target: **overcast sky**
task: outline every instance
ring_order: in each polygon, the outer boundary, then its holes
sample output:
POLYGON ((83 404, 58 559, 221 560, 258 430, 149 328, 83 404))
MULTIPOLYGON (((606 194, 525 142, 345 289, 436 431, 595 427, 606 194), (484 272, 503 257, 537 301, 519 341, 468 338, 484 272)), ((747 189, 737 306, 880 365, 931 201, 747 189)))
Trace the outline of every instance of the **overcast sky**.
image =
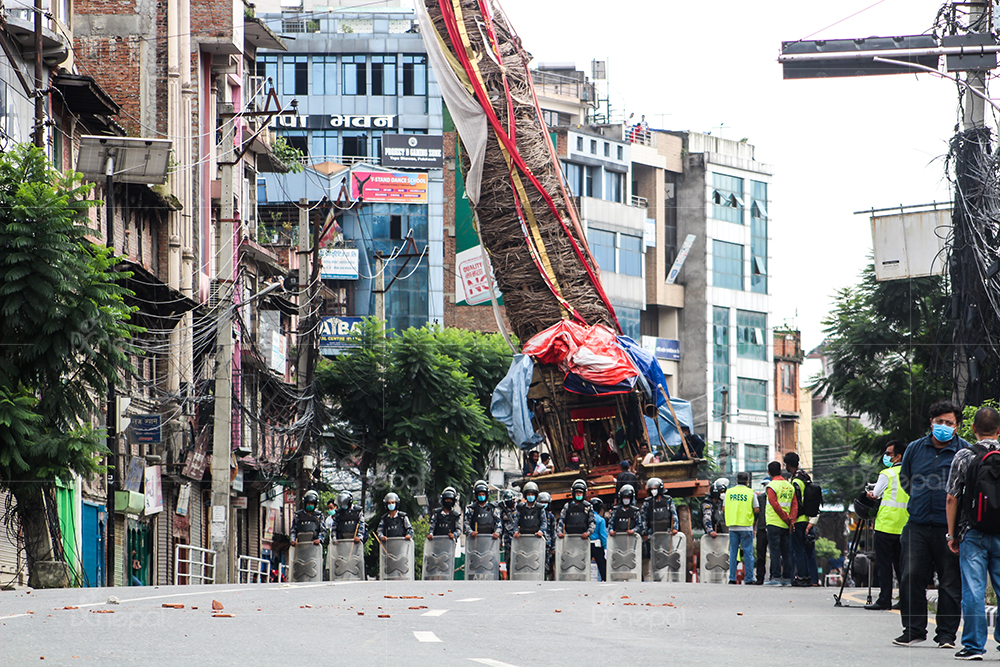
POLYGON ((774 168, 770 207, 772 326, 788 323, 801 329, 806 351, 822 342, 822 324, 837 290, 855 283, 873 248, 869 218, 854 211, 949 200, 943 160, 957 117, 955 84, 930 74, 785 81, 777 58, 782 41, 919 34, 929 31, 941 2, 922 0, 887 0, 833 27, 823 30, 878 0, 850 0, 828 4, 767 0, 755 3, 718 0, 707 4, 658 0, 629 0, 615 3, 580 0, 499 0, 535 62, 573 62, 589 72, 591 59, 607 59, 613 103, 628 113, 645 114, 652 127, 709 132, 736 140, 746 137, 756 146, 756 157, 774 168))

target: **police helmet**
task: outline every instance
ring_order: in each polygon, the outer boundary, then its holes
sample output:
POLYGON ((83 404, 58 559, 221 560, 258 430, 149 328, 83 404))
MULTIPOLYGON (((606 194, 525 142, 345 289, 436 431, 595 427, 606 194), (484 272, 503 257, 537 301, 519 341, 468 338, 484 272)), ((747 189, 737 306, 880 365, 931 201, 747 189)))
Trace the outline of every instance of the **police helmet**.
POLYGON ((350 509, 353 503, 353 494, 348 491, 342 491, 337 497, 336 503, 339 508, 344 509, 350 509))
POLYGON ((509 489, 504 489, 501 494, 501 502, 507 505, 512 506, 515 500, 515 494, 513 490, 509 489))
POLYGON ((729 482, 727 478, 719 478, 712 484, 711 489, 711 494, 714 496, 720 496, 724 494, 728 487, 729 482))
POLYGON ((655 489, 662 490, 663 488, 663 483, 661 479, 656 477, 648 478, 646 485, 647 490, 651 490, 655 489))
POLYGON ((304 494, 303 499, 303 504, 311 504, 316 505, 319 501, 319 495, 317 491, 313 490, 309 490, 304 494))
POLYGON ((536 483, 532 482, 528 482, 522 487, 522 492, 526 495, 533 492, 537 494, 538 492, 538 487, 536 483))
POLYGON ((627 497, 630 498, 634 498, 635 494, 635 488, 630 484, 624 484, 618 493, 619 497, 623 498, 627 497))
POLYGON ((482 493, 489 493, 489 488, 487 482, 483 480, 479 480, 475 482, 473 489, 475 494, 482 493))
POLYGON ((441 494, 441 498, 442 502, 446 500, 457 501, 457 492, 454 488, 449 486, 444 489, 441 494))
POLYGON ((592 506, 594 512, 598 513, 602 512, 604 508, 604 504, 602 500, 598 497, 593 497, 590 502, 592 506))
POLYGON ((549 504, 551 501, 551 495, 547 492, 540 492, 537 499, 538 503, 545 505, 549 504))
POLYGON ((393 492, 388 492, 384 498, 384 504, 394 503, 398 504, 399 498, 397 494, 393 492))
POLYGON ((572 483, 571 488, 572 491, 582 490, 582 491, 586 492, 587 488, 587 484, 585 480, 581 479, 577 479, 572 483))

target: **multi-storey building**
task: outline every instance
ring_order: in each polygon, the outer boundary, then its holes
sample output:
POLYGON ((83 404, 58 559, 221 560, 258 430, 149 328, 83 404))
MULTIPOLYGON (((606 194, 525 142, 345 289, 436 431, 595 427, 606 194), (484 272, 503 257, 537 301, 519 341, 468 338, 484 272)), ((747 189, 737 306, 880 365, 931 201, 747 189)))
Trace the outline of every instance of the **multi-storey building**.
MULTIPOLYGON (((805 459, 804 442, 801 431, 803 425, 809 430, 810 423, 802 419, 803 408, 800 389, 800 370, 804 356, 801 346, 801 336, 799 331, 788 329, 776 329, 773 334, 774 346, 774 366, 775 458, 780 461, 786 452, 796 452, 805 459)), ((811 463, 811 448, 809 457, 811 463)))

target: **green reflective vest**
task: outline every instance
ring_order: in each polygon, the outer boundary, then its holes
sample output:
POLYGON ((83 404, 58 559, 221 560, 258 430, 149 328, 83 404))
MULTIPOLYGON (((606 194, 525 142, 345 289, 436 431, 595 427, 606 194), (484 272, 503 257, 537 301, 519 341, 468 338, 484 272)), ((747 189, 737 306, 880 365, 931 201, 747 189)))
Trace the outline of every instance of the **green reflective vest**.
POLYGON ((875 526, 876 531, 893 534, 900 535, 908 519, 907 505, 909 497, 901 485, 899 477, 901 466, 897 464, 880 472, 880 475, 886 476, 888 485, 882 496, 881 503, 876 517, 875 526))
POLYGON ((753 501, 753 491, 746 486, 738 485, 727 490, 724 501, 725 521, 728 527, 750 527, 754 524, 753 501))
POLYGON ((799 514, 796 519, 796 523, 802 523, 807 522, 809 518, 801 513, 801 505, 804 494, 806 483, 803 479, 793 479, 792 484, 797 488, 797 496, 799 500, 799 514))
MULTIPOLYGON (((795 488, 791 483, 783 479, 771 481, 766 488, 773 489, 778 503, 786 513, 790 513, 791 505, 795 495, 795 488)), ((766 524, 769 526, 775 526, 783 528, 789 528, 788 523, 781 519, 768 500, 765 511, 766 524)))

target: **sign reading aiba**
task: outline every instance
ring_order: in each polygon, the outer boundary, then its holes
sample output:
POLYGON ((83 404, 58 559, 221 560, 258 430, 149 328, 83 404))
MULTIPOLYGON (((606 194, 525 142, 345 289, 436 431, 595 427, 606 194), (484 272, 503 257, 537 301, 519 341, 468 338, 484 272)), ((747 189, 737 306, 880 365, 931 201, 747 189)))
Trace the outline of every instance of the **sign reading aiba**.
POLYGON ((323 317, 319 334, 319 344, 322 355, 335 355, 341 350, 356 346, 351 339, 352 333, 361 326, 362 317, 323 317))

